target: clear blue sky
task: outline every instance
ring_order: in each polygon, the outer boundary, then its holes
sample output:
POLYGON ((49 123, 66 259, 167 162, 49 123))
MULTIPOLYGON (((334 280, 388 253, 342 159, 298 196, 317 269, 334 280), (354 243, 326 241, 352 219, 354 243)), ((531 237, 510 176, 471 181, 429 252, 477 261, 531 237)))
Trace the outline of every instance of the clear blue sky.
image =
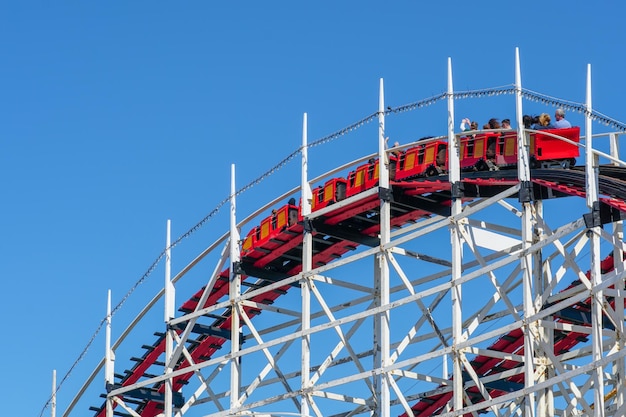
MULTIPOLYGON (((6 1, 0 1, 0 231, 1 312, 5 320, 0 355, 3 359, 3 376, 0 381, 1 416, 38 416, 50 393, 53 368, 62 379, 92 336, 104 314, 107 289, 113 290, 113 304, 117 304, 157 257, 165 244, 165 221, 172 218, 174 238, 187 231, 228 195, 230 163, 237 165, 237 185, 244 186, 300 146, 302 114, 308 112, 310 141, 330 134, 376 111, 379 78, 385 78, 386 104, 398 107, 445 91, 447 57, 453 58, 455 90, 476 89, 513 83, 515 46, 520 48, 523 87, 580 103, 584 100, 586 64, 593 64, 594 108, 618 120, 626 120, 622 100, 626 95, 624 5, 622 1, 518 2, 489 1, 305 2, 162 2, 6 1)), ((400 140, 445 133, 445 111, 433 118, 428 111, 386 120, 389 135, 400 140)), ((264 185, 238 206, 243 217, 256 205, 298 184, 298 162, 268 186, 264 185)), ((59 415, 104 351, 100 336, 59 393, 59 415)), ((227 223, 208 222, 174 258, 174 268, 180 267, 227 227, 227 223)), ((506 115, 487 101, 460 105, 456 118, 471 117, 483 123, 491 117, 514 118, 512 98, 506 115)), ((372 152, 377 148, 373 124, 357 137, 360 150, 372 152)), ((162 285, 162 265, 139 291, 150 295, 162 285)), ((131 298, 125 306, 130 317, 144 304, 131 298)), ((325 160, 318 153, 312 169, 323 173, 325 160)), ((332 149, 355 147, 347 141, 332 149)), ((528 113, 544 110, 529 104, 528 113)), ((323 157, 334 162, 338 151, 323 157)))

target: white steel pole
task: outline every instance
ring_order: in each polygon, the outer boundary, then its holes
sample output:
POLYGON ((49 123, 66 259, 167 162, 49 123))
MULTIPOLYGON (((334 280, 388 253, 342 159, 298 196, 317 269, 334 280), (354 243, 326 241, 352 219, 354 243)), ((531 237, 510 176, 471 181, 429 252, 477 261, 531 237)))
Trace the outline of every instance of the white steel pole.
MULTIPOLYGON (((375 258, 375 287, 379 293, 378 304, 382 306, 388 305, 390 293, 389 286, 389 268, 384 247, 390 242, 390 194, 388 166, 388 159, 386 154, 385 137, 384 83, 382 77, 379 82, 379 101, 378 118, 379 126, 378 133, 379 155, 379 185, 380 205, 380 251, 375 258)), ((385 310, 376 318, 374 342, 378 341, 378 346, 374 346, 375 352, 380 352, 376 365, 382 370, 388 364, 390 351, 389 311, 385 310)), ((378 407, 379 417, 390 417, 390 395, 388 374, 381 372, 378 377, 378 386, 380 390, 378 407)))
MULTIPOLYGON (((175 289, 171 279, 171 221, 168 219, 166 223, 166 239, 165 262, 165 272, 164 319, 166 328, 165 339, 165 367, 164 371, 166 375, 170 374, 173 370, 172 358, 173 344, 173 336, 169 325, 170 320, 174 318, 174 307, 175 289)), ((172 399, 173 381, 171 377, 164 381, 164 417, 172 417, 172 399)))
POLYGON ((301 387, 303 394, 301 398, 301 417, 308 417, 311 404, 312 398, 308 390, 310 387, 310 362, 311 338, 310 334, 306 334, 310 327, 310 296, 312 282, 308 274, 312 267, 312 231, 310 225, 310 221, 308 217, 311 212, 311 190, 308 180, 308 141, 307 130, 308 132, 307 112, 303 116, 302 141, 301 153, 302 157, 301 174, 301 213, 304 223, 303 239, 302 262, 301 303, 302 310, 301 325, 304 334, 301 340, 301 351, 302 356, 301 367, 301 387))
POLYGON ((239 399, 241 370, 241 360, 236 356, 240 349, 240 320, 239 309, 236 301, 239 297, 241 293, 240 275, 237 269, 240 261, 239 244, 239 235, 236 222, 236 211, 235 196, 236 192, 235 183, 235 165, 231 164, 231 171, 230 215, 230 259, 231 263, 230 268, 229 296, 232 309, 231 313, 232 317, 231 324, 231 355, 232 353, 231 366, 230 403, 231 410, 239 407, 240 403, 239 399))
MULTIPOLYGON (((594 289, 599 289, 601 284, 600 255, 600 239, 599 235, 601 227, 599 221, 598 180, 598 160, 593 151, 592 134, 592 116, 591 65, 587 66, 585 133, 586 137, 586 159, 587 205, 591 212, 592 223, 590 227, 591 276, 592 290, 591 304, 592 338, 592 359, 596 361, 601 360, 603 351, 602 332, 602 315, 603 291, 594 289)), ((604 379, 602 366, 597 366, 594 371, 594 392, 595 396, 594 403, 594 417, 601 417, 605 416, 604 403, 604 379)))
POLYGON ((53 370, 52 387, 51 408, 51 417, 56 417, 56 390, 57 392, 56 385, 56 370, 53 370))
MULTIPOLYGON (((459 221, 450 223, 451 257, 452 264, 451 275, 451 294, 453 350, 452 358, 453 372, 453 407, 455 412, 463 408, 464 394, 462 368, 462 352, 458 351, 458 346, 462 341, 462 287, 459 281, 462 274, 462 236, 459 229, 461 225, 459 221)), ((454 95, 451 58, 449 56, 447 64, 447 73, 448 143, 449 179, 452 191, 451 216, 456 216, 462 212, 462 189, 460 173, 460 142, 454 131, 454 95)))
MULTIPOLYGON (((111 307, 111 290, 108 290, 107 297, 107 311, 106 320, 105 343, 106 347, 105 356, 105 381, 107 392, 113 389, 114 379, 114 354, 111 348, 111 324, 112 320, 111 307)), ((113 399, 107 394, 106 405, 106 417, 113 417, 113 399)))

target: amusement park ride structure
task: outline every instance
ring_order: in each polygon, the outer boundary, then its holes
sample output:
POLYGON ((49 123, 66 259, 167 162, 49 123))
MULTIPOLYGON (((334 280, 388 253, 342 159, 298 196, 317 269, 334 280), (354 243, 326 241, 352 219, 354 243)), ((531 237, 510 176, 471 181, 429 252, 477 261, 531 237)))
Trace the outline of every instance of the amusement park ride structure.
POLYGON ((115 343, 111 341, 110 295, 106 331, 106 355, 63 415, 69 417, 88 386, 98 382, 103 368, 106 385, 105 402, 92 408, 95 416, 314 416, 318 417, 371 415, 379 417, 402 416, 626 416, 624 305, 624 251, 622 219, 626 213, 626 164, 619 156, 619 133, 592 136, 592 123, 600 117, 591 107, 591 75, 588 67, 586 103, 578 109, 585 114, 584 136, 573 142, 584 154, 577 167, 534 168, 529 150, 533 132, 524 128, 519 56, 516 51, 515 85, 509 93, 515 96, 517 127, 517 168, 474 172, 461 170, 462 133, 455 132, 452 69, 448 60, 447 108, 447 171, 441 175, 396 181, 389 163, 392 153, 444 138, 433 138, 387 150, 385 142, 385 108, 382 79, 377 117, 379 126, 376 183, 369 188, 312 210, 312 187, 338 177, 374 156, 368 155, 310 181, 308 175, 307 117, 303 122, 301 186, 276 198, 238 224, 236 217, 234 166, 231 173, 230 230, 175 275, 171 275, 169 222, 164 287, 115 343), (125 373, 116 373, 114 352, 148 310, 161 307, 160 298, 165 300, 165 329, 125 373), (204 259, 216 258, 215 268, 201 288, 175 312, 175 285, 204 259), (257 218, 292 197, 298 214, 277 219, 268 216, 266 231, 257 218), (259 223, 259 237, 254 246, 242 248, 241 232, 259 223), (599 142, 611 147, 608 153, 593 147, 599 142))

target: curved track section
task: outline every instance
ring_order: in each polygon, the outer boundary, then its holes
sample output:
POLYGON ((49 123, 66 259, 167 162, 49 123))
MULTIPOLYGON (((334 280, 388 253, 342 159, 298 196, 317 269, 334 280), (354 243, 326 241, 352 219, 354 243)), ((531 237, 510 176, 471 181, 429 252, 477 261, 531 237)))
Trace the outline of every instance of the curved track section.
MULTIPOLYGON (((523 313, 513 299, 520 284, 514 267, 502 281, 498 280, 489 264, 503 258, 501 253, 475 255, 477 259, 464 265, 468 275, 489 276, 495 287, 494 295, 465 319, 468 336, 484 322, 512 316, 499 330, 487 329, 477 333, 478 342, 465 350, 466 366, 464 373, 465 403, 479 412, 492 411, 504 406, 503 415, 514 415, 520 406, 510 399, 498 403, 497 399, 524 390, 524 331, 520 323, 523 313), (496 313, 492 310, 498 301, 507 306, 496 313)), ((440 272, 425 274, 412 272, 417 279, 399 272, 400 277, 413 283, 398 291, 409 292, 395 301, 400 305, 417 304, 420 314, 402 326, 407 333, 393 345, 396 362, 408 361, 406 366, 393 374, 397 380, 390 385, 398 393, 395 403, 416 416, 437 415, 451 411, 452 386, 444 367, 440 378, 429 376, 421 368, 421 363, 448 362, 451 337, 447 319, 440 323, 431 312, 436 310, 449 291, 428 289, 428 281, 440 286, 441 278, 449 275, 449 261, 434 254, 398 249, 395 253, 438 267, 440 272), (430 340, 425 350, 416 349, 421 340, 430 340), (430 323, 431 332, 426 335, 420 327, 430 323), (416 296, 424 285, 425 295, 416 296)), ((186 338, 172 378, 174 408, 185 413, 193 404, 189 397, 198 397, 203 390, 209 391, 208 398, 202 401, 209 408, 203 414, 227 415, 228 405, 221 404, 228 394, 212 392, 211 377, 204 377, 204 384, 195 394, 186 387, 199 371, 199 364, 208 363, 215 374, 223 370, 228 352, 219 352, 230 344, 232 309, 228 302, 230 268, 225 268, 208 287, 202 288, 180 307, 180 312, 199 316, 187 331, 194 336, 186 338)), ((299 289, 299 281, 293 278, 302 271, 302 240, 305 223, 299 222, 283 229, 269 241, 245 255, 239 265, 243 287, 248 287, 241 313, 251 320, 265 310, 276 312, 281 308, 272 305, 282 296, 299 289)), ((324 273, 325 267, 342 258, 356 256, 378 246, 380 196, 377 187, 326 209, 311 221, 313 233, 313 267, 324 273)), ((550 283, 539 308, 549 312, 553 332, 549 336, 551 351, 542 353, 549 359, 567 361, 568 356, 579 359, 588 353, 590 317, 590 298, 586 295, 586 275, 570 263, 581 248, 566 250, 575 243, 558 244, 555 257, 564 257, 563 264, 580 277, 557 292, 558 283, 550 283)), ((391 226, 398 230, 398 235, 418 233, 408 239, 428 243, 431 224, 450 215, 450 183, 445 175, 431 178, 391 183, 391 226)), ((111 390, 126 388, 119 400, 141 417, 154 417, 163 412, 164 381, 148 382, 164 371, 165 334, 159 334, 130 369, 119 375, 111 390)), ((334 414, 347 416, 369 413, 377 389, 361 361, 363 357, 375 358, 375 352, 349 350, 352 328, 342 323, 329 327, 344 328, 339 344, 313 368, 314 378, 341 364, 351 363, 355 381, 365 382, 365 394, 361 386, 350 400, 348 392, 332 392, 337 380, 332 379, 319 389, 319 396, 350 404, 351 408, 334 414), (341 349, 350 351, 343 357, 336 355, 341 349)), ((465 207, 478 207, 483 202, 515 201, 520 193, 517 172, 504 170, 466 174, 462 178, 465 207)), ((603 224, 620 222, 626 213, 626 169, 601 167, 599 179, 600 205, 595 213, 581 216, 587 228, 599 220, 603 224)), ((579 168, 533 170, 531 200, 541 203, 561 197, 585 198, 585 171, 579 168)), ((249 410, 284 401, 299 412, 297 393, 283 396, 273 391, 274 400, 265 404, 258 398, 249 410)), ((266 382, 266 367, 246 384, 244 398, 266 382)), ((296 370, 291 376, 278 371, 273 385, 289 391, 291 379, 299 377, 296 370)), ((610 312, 616 311, 615 297, 607 296, 606 329, 616 330, 610 312)), ((602 263, 602 274, 616 278, 612 252, 602 263)), ((576 397, 576 390, 563 383, 557 385, 563 402, 571 401, 568 396, 576 397)), ((334 307, 322 306, 317 318, 326 315, 331 322, 339 320, 330 312, 339 310, 340 300, 334 307)), ((262 336, 253 329, 243 337, 243 347, 254 339, 263 346, 262 336)), ((255 349, 278 360, 285 352, 266 347, 255 349)), ((594 405, 581 394, 577 405, 589 409, 594 405)), ((547 372, 548 378, 573 368, 568 366, 547 372)), ((97 417, 106 416, 104 404, 93 408, 97 417)), ((584 229, 579 222, 571 229, 581 229, 577 239, 584 239, 584 229)), ((181 335, 186 327, 181 324, 172 329, 181 335)), ((274 326, 299 329, 293 323, 274 326)), ((343 304, 357 305, 356 298, 343 304)), ((501 228, 505 234, 516 234, 511 230, 501 228)), ((513 243, 508 252, 519 251, 513 243)), ((269 323, 265 335, 273 331, 269 323)), ((314 411, 327 415, 320 407, 314 411)), ((559 280, 564 274, 556 270, 559 280)))

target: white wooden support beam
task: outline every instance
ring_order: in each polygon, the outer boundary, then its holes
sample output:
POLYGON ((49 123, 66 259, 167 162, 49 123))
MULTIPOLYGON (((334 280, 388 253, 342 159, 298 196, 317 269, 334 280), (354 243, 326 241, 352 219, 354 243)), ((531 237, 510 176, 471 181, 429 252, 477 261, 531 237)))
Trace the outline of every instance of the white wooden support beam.
POLYGON ((240 406, 239 396, 241 381, 241 361, 238 355, 240 348, 240 315, 236 303, 241 294, 241 276, 239 272, 239 263, 240 259, 239 244, 239 233, 237 228, 236 215, 236 203, 235 198, 236 194, 235 181, 235 165, 231 164, 230 212, 230 265, 229 288, 229 301, 231 305, 231 350, 230 373, 230 405, 231 409, 235 409, 240 406))
MULTIPOLYGON (((108 392, 113 388, 114 380, 114 362, 115 360, 114 353, 111 348, 111 328, 112 322, 111 299, 111 290, 108 290, 107 295, 107 311, 106 320, 105 343, 106 347, 105 356, 105 384, 108 392)), ((107 395, 106 402, 106 417, 113 417, 113 397, 107 395)))
POLYGON ((56 390, 57 392, 56 383, 56 370, 53 370, 52 385, 51 407, 51 417, 56 417, 56 403, 57 405, 56 396, 56 390))
POLYGON ((307 113, 304 113, 303 118, 301 158, 301 213, 303 217, 304 225, 303 238, 302 261, 301 299, 301 326, 304 334, 301 339, 301 388, 302 394, 300 408, 301 417, 305 417, 309 415, 312 404, 312 397, 309 391, 311 384, 311 377, 310 373, 311 365, 311 336, 307 331, 309 330, 311 321, 311 299, 310 288, 312 281, 307 274, 312 268, 312 259, 313 255, 312 251, 313 243, 309 216, 311 212, 311 188, 308 181, 308 120, 307 113))
MULTIPOLYGON (((591 218, 594 219, 589 231, 591 264, 590 271, 590 280, 593 288, 598 288, 602 282, 600 264, 601 260, 600 247, 600 234, 601 224, 597 224, 595 213, 599 212, 598 187, 598 176, 599 172, 598 159, 593 150, 592 121, 591 115, 592 111, 591 65, 587 65, 585 134, 586 156, 586 198, 587 206, 591 211, 591 218)), ((591 294, 591 310, 592 332, 591 336, 592 350, 592 360, 597 361, 601 359, 603 354, 602 317, 603 291, 599 289, 591 294)), ((604 417, 605 413, 604 406, 604 376, 602 367, 598 366, 594 370, 593 374, 594 384, 594 417, 604 417)))
MULTIPOLYGON (((379 187, 381 191, 380 206, 380 251, 375 255, 374 276, 374 287, 378 296, 375 303, 379 306, 384 306, 388 304, 390 299, 389 278, 389 268, 384 248, 390 241, 390 202, 386 196, 385 192, 390 191, 388 167, 385 142, 385 117, 384 94, 384 83, 381 77, 379 84, 378 131, 379 159, 379 187)), ((375 368, 383 368, 388 364, 390 352, 390 318, 388 310, 378 313, 375 321, 374 348, 374 358, 375 368)), ((379 417, 390 417, 390 405, 391 407, 389 377, 386 373, 382 372, 375 375, 374 394, 377 398, 376 411, 379 417)))
MULTIPOLYGON (((174 318, 175 292, 174 286, 171 280, 171 222, 168 218, 166 225, 166 239, 165 262, 165 270, 164 319, 166 328, 165 339, 165 366, 164 373, 167 375, 171 373, 174 365, 171 363, 173 348, 173 339, 169 325, 170 320, 174 318)), ((164 381, 164 402, 163 417, 172 417, 173 407, 173 380, 169 378, 164 381)))
POLYGON ((448 126, 448 141, 449 179, 452 189, 451 222, 449 226, 452 252, 451 257, 451 284, 453 355, 452 354, 453 374, 453 407, 455 411, 463 408, 464 398, 462 352, 458 350, 458 344, 463 341, 462 294, 462 286, 460 280, 462 273, 462 247, 463 243, 461 234, 459 229, 462 225, 463 219, 454 220, 462 211, 462 193, 460 177, 460 141, 454 131, 454 96, 451 58, 448 58, 447 86, 448 126))
POLYGON ((533 245, 533 233, 532 210, 532 186, 530 174, 529 147, 524 129, 522 111, 522 94, 519 49, 516 47, 515 62, 516 113, 518 121, 518 178, 520 182, 520 191, 519 198, 522 208, 521 228, 522 232, 522 248, 526 253, 521 259, 521 268, 523 288, 524 323, 523 327, 524 335, 524 356, 525 388, 528 393, 525 397, 524 408, 524 417, 535 417, 535 394, 532 390, 535 383, 534 370, 534 356, 535 342, 533 329, 537 327, 537 322, 529 322, 527 318, 535 315, 534 303, 532 290, 533 286, 533 256, 527 249, 533 245))
MULTIPOLYGON (((626 364, 623 357, 616 361, 613 371, 616 389, 616 409, 624 412, 622 407, 626 407, 626 364)), ((615 300, 615 312, 617 317, 625 317, 624 300, 626 295, 624 289, 626 282, 623 280, 615 286, 617 293, 615 300)), ((617 333, 616 345, 619 350, 626 350, 626 329, 624 325, 624 320, 620 320, 616 329, 617 333)), ((620 246, 615 246, 613 253, 614 268, 616 273, 621 273, 624 269, 624 265, 623 261, 624 253, 620 246)), ((620 155, 619 136, 616 132, 610 135, 610 152, 612 157, 618 160, 620 155)), ((616 242, 623 242, 624 237, 622 221, 617 221, 613 223, 613 237, 616 242)), ((612 165, 619 166, 615 161, 612 165)))

